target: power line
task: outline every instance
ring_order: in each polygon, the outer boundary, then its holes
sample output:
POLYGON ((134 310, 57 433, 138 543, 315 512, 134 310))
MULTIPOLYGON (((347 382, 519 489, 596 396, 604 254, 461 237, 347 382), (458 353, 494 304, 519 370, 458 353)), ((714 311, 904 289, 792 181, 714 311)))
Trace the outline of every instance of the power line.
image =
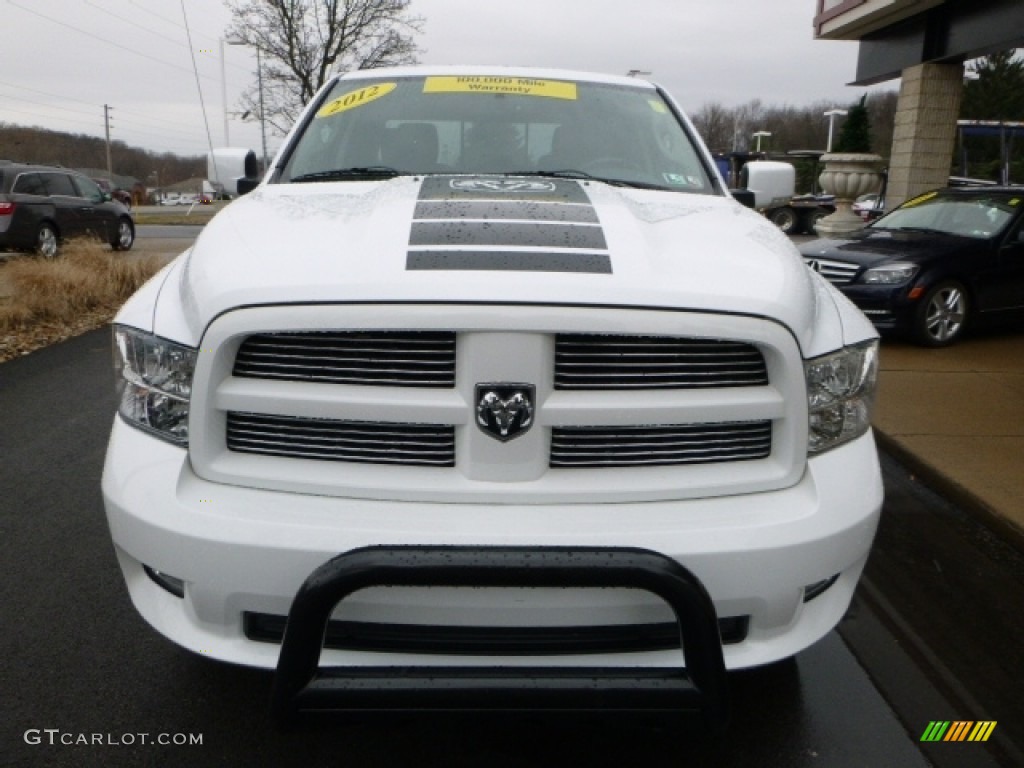
MULTIPOLYGON (((30 111, 8 108, 4 107, 4 112, 9 112, 43 118, 49 120, 53 120, 65 122, 70 122, 76 124, 81 124, 82 120, 74 118, 67 118, 59 116, 48 115, 30 111)), ((20 126, 20 127, 43 128, 42 126, 20 126)), ((98 124, 101 121, 97 120, 98 124)))
POLYGON ((26 90, 64 100, 69 101, 74 101, 92 106, 97 106, 92 102, 91 102, 73 97, 60 95, 8 82, 0 80, 0 84, 6 85, 10 87, 26 90))
MULTIPOLYGON (((189 41, 189 46, 191 53, 194 74, 205 126, 209 150, 212 157, 213 149, 213 144, 204 102, 202 92, 198 69, 196 65, 194 49, 192 45, 191 32, 189 28, 187 14, 185 6, 185 0, 181 0, 181 10, 186 29, 186 34, 189 41)), ((219 179, 216 178, 216 164, 214 164, 215 169, 213 181, 219 183, 219 179)))
MULTIPOLYGON (((156 127, 139 124, 118 116, 118 123, 132 126, 141 125, 143 130, 133 126, 127 131, 133 135, 140 135, 162 140, 167 143, 195 142, 197 146, 204 146, 199 130, 191 133, 172 131, 165 131, 157 133, 146 129, 156 127)), ((25 110, 5 106, 0 110, 0 114, 8 112, 27 115, 79 125, 88 124, 82 118, 68 117, 25 110)), ((51 105, 42 102, 6 95, 10 99, 46 107, 53 110, 61 110, 78 115, 84 115, 88 117, 97 118, 97 113, 89 112, 51 105)))
POLYGON ((11 100, 44 106, 52 109, 75 113, 76 114, 85 114, 95 116, 95 112, 87 112, 86 110, 76 109, 69 107, 56 106, 49 103, 3 93, 4 97, 11 100))
MULTIPOLYGON (((205 147, 200 141, 196 146, 191 146, 187 143, 167 143, 168 148, 157 150, 133 145, 122 139, 116 139, 115 144, 158 155, 168 151, 174 154, 190 154, 197 155, 205 153, 205 147)), ((56 130, 38 125, 27 125, 10 123, 2 127, 20 128, 32 130, 45 130, 57 133, 70 133, 74 135, 84 136, 99 141, 103 141, 104 137, 100 135, 101 129, 97 128, 95 134, 80 130, 73 133, 69 130, 56 130)), ((36 117, 44 118, 49 121, 70 122, 77 127, 81 124, 69 118, 56 117, 23 110, 9 109, 5 111, 36 117)), ((153 136, 144 132, 135 132, 140 135, 147 136, 153 136)))
MULTIPOLYGON (((51 110, 57 110, 78 115, 85 115, 89 117, 96 117, 97 111, 89 111, 56 105, 50 103, 22 97, 3 92, 4 97, 11 100, 45 107, 51 110)), ((124 118, 119 114, 118 119, 119 123, 146 128, 154 128, 163 129, 163 136, 191 139, 201 131, 197 129, 189 130, 166 130, 162 124, 148 124, 124 118)), ((0 114, 7 109, 0 107, 0 114)), ((97 105, 89 105, 98 108, 97 105)))
MULTIPOLYGON (((163 16, 141 5, 135 0, 128 0, 130 4, 135 6, 139 10, 179 29, 185 30, 185 27, 177 21, 168 17, 163 16)), ((199 35, 209 40, 217 40, 220 38, 213 38, 200 32, 199 35)))
MULTIPOLYGON (((127 47, 118 43, 41 13, 21 5, 13 0, 6 0, 9 4, 43 19, 49 22, 69 29, 130 53, 173 68, 188 72, 187 68, 175 64, 127 47)), ((210 76, 196 74, 207 79, 217 79, 210 76)))
POLYGON ((124 23, 147 32, 179 46, 183 45, 180 40, 168 37, 162 33, 128 19, 122 15, 101 6, 90 0, 83 0, 84 3, 106 14, 115 18, 124 23))
MULTIPOLYGON (((150 33, 181 47, 188 48, 188 46, 179 39, 171 38, 156 30, 128 19, 120 13, 110 10, 99 5, 92 0, 83 0, 83 2, 129 25, 150 33)), ((187 31, 185 27, 136 4, 132 3, 138 9, 146 12, 158 19, 179 29, 187 31)), ((249 72, 248 68, 233 62, 226 62, 226 64, 242 71, 249 72)), ((200 33, 200 36, 213 40, 220 40, 200 33)))

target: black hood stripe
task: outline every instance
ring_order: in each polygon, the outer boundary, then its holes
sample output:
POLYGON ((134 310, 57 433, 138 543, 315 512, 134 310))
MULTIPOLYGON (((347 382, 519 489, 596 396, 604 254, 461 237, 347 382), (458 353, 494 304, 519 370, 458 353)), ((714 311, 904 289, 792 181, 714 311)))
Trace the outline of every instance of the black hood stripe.
POLYGON ((556 222, 492 222, 484 220, 444 221, 414 222, 411 230, 409 246, 508 246, 603 250, 607 248, 602 230, 599 225, 586 225, 556 222))
POLYGON ((410 231, 407 270, 489 270, 611 273, 611 260, 597 214, 582 185, 573 180, 507 177, 430 176, 422 183, 410 231))
POLYGON ((407 262, 407 270, 449 270, 567 272, 602 274, 612 274, 611 263, 608 253, 525 251, 489 250, 485 251, 463 250, 424 250, 409 252, 407 262))
POLYGON ((414 217, 417 221, 472 219, 518 220, 588 223, 598 223, 596 212, 590 204, 571 203, 540 201, 475 200, 471 201, 433 201, 419 202, 416 207, 414 217))

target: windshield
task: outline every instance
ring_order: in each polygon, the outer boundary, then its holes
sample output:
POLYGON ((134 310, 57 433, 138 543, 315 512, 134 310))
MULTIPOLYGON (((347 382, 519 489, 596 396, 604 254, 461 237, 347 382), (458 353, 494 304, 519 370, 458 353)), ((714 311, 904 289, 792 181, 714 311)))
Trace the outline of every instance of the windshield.
POLYGON ((657 91, 649 87, 503 77, 430 76, 338 81, 290 151, 279 182, 293 182, 377 178, 400 174, 548 174, 582 178, 591 177, 630 185, 686 192, 713 193, 714 187, 687 132, 657 91))
POLYGON ((1001 233, 1019 209, 1021 198, 1002 194, 982 194, 966 196, 930 192, 908 202, 869 227, 874 230, 923 230, 981 239, 995 237, 1001 233))

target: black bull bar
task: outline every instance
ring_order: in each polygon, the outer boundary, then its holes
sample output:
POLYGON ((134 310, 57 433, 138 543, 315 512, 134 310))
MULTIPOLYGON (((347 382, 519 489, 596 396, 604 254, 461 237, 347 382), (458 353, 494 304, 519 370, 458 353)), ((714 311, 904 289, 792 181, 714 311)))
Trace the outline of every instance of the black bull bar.
POLYGON ((357 549, 334 557, 311 574, 296 594, 288 617, 272 693, 272 713, 279 723, 289 723, 299 712, 380 709, 522 709, 581 710, 604 709, 683 710, 699 712, 709 727, 723 728, 728 718, 727 682, 716 612, 708 593, 697 578, 677 562, 654 551, 632 548, 386 546, 357 549), (375 586, 440 587, 525 587, 596 588, 625 587, 646 590, 662 598, 673 610, 680 632, 683 658, 679 667, 599 667, 443 666, 319 667, 319 660, 330 616, 337 603, 358 590, 375 586))

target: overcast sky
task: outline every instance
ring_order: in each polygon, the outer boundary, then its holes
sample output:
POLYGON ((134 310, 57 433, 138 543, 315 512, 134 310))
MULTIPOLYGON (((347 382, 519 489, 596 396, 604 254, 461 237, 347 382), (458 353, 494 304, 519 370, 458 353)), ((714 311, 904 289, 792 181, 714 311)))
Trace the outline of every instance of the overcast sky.
MULTIPOLYGON (((857 43, 813 40, 811 23, 816 0, 516 0, 412 0, 412 11, 425 18, 424 34, 419 37, 422 63, 534 65, 624 74, 633 68, 652 72, 649 78, 665 86, 690 113, 712 100, 732 107, 758 98, 766 105, 804 105, 824 100, 846 107, 865 90, 844 85, 855 77, 857 43)), ((103 104, 112 106, 112 138, 153 150, 195 155, 226 144, 222 83, 226 82, 228 111, 236 113, 239 94, 256 73, 255 53, 247 48, 227 46, 222 82, 219 42, 230 16, 219 0, 0 0, 0 121, 103 136, 103 104), (205 125, 181 5, 188 17, 209 132, 205 125)), ((259 149, 259 126, 231 118, 227 128, 231 145, 259 149)), ((268 135, 271 154, 281 139, 268 135)), ((898 80, 880 87, 897 89, 898 80)))

